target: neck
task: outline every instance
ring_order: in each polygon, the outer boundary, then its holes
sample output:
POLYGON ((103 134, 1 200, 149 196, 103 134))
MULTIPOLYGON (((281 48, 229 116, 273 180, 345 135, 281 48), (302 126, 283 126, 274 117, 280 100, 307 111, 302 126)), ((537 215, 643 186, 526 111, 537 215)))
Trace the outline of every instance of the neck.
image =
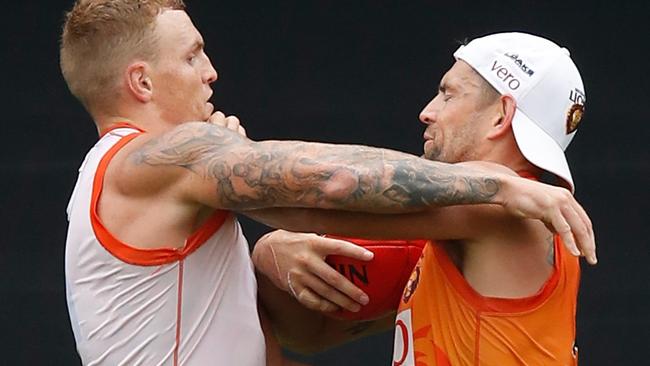
POLYGON ((121 123, 127 123, 147 132, 157 134, 163 133, 175 127, 179 123, 173 123, 162 118, 159 112, 146 107, 140 106, 137 108, 115 108, 118 113, 112 114, 102 114, 100 113, 92 115, 100 134, 104 131, 108 130, 121 123))
POLYGON ((488 161, 503 165, 516 172, 527 172, 528 174, 538 178, 543 174, 543 170, 532 164, 524 157, 513 138, 509 140, 503 140, 498 144, 492 145, 483 156, 480 160, 488 161))

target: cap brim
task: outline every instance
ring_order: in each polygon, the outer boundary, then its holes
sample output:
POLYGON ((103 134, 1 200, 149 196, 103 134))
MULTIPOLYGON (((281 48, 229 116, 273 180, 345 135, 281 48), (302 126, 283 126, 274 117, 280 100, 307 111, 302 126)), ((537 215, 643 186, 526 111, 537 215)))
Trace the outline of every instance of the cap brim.
POLYGON ((574 193, 575 189, 572 177, 564 152, 558 144, 542 129, 525 115, 522 111, 517 108, 512 123, 513 132, 519 148, 526 159, 533 164, 541 168, 554 174, 563 180, 568 188, 574 193))

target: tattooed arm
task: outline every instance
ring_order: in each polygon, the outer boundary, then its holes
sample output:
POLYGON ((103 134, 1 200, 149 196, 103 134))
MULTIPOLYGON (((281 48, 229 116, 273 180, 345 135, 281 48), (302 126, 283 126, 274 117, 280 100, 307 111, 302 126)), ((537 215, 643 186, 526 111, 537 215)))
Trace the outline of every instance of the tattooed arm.
POLYGON ((388 150, 359 146, 310 143, 291 141, 272 141, 254 142, 221 127, 203 123, 186 123, 165 134, 150 141, 131 155, 132 164, 144 167, 183 167, 188 176, 195 176, 187 194, 200 202, 211 207, 237 210, 271 207, 312 207, 383 212, 397 212, 418 210, 432 206, 468 203, 498 203, 503 177, 489 176, 447 164, 426 161, 410 155, 388 150), (197 184, 205 187, 197 190, 197 184))
POLYGON ((508 175, 469 169, 461 166, 429 161, 407 154, 384 149, 352 145, 339 145, 293 141, 269 141, 255 142, 223 127, 198 122, 184 124, 131 150, 127 165, 123 172, 123 182, 146 194, 170 189, 178 192, 183 200, 211 207, 238 211, 272 207, 303 207, 384 213, 412 212, 438 206, 478 203, 500 204, 509 214, 521 217, 539 219, 561 235, 564 242, 576 252, 574 233, 584 248, 594 248, 593 232, 588 216, 566 189, 544 185, 508 175))
POLYGON ((211 207, 240 210, 270 207, 310 207, 381 212, 415 211, 434 206, 479 203, 491 203, 500 204, 523 217, 534 217, 549 213, 545 211, 563 202, 577 205, 566 190, 554 187, 544 190, 523 179, 477 171, 454 165, 429 161, 407 154, 384 149, 352 145, 338 145, 292 141, 272 141, 254 142, 222 127, 203 123, 186 123, 163 135, 154 138, 131 153, 130 160, 134 174, 171 175, 162 179, 178 179, 183 176, 204 188, 189 189, 190 196, 211 207), (169 168, 184 168, 185 174, 169 168), (536 194, 525 194, 532 190, 536 194))

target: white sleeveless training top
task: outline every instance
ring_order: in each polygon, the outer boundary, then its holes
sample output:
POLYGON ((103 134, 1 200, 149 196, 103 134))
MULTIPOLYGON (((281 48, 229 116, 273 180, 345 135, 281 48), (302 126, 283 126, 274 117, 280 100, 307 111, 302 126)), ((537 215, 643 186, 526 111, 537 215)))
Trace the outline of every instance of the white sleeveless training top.
POLYGON ((69 222, 65 259, 66 290, 69 313, 78 351, 84 365, 168 365, 203 366, 208 365, 265 366, 265 345, 257 310, 256 294, 257 288, 246 240, 236 219, 229 212, 218 211, 196 232, 188 238, 183 248, 147 250, 134 248, 116 239, 102 224, 95 207, 101 194, 104 174, 110 160, 121 147, 139 135, 139 131, 131 127, 120 127, 105 134, 89 152, 79 170, 79 176, 67 210, 69 222))

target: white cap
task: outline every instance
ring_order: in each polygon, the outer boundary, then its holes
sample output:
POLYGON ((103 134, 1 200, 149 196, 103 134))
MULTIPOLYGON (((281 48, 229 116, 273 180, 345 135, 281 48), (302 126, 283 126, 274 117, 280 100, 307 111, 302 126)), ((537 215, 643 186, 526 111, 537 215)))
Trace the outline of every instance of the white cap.
POLYGON ((503 95, 511 95, 516 101, 517 106, 512 123, 514 135, 521 152, 529 162, 562 178, 574 193, 574 184, 564 151, 572 140, 583 113, 586 97, 581 77, 567 50, 544 38, 524 33, 499 33, 475 39, 459 48, 454 54, 455 58, 466 62, 499 92, 503 95))

